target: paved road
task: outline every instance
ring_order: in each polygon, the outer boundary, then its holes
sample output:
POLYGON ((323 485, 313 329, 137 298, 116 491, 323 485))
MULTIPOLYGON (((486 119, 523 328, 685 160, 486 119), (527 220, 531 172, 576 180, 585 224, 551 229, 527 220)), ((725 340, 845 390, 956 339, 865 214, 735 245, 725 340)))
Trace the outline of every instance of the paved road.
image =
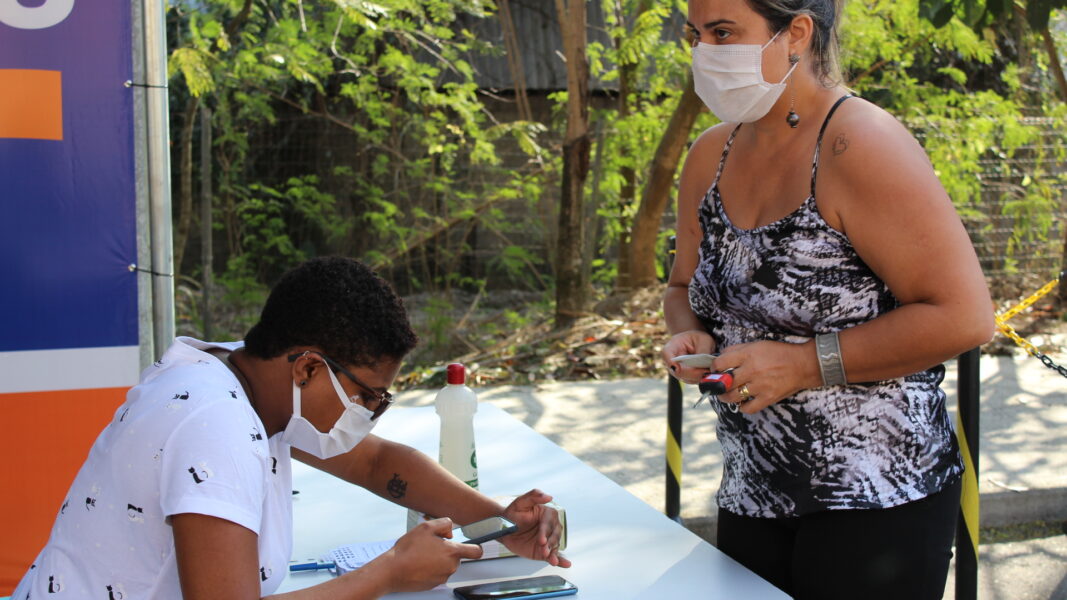
MULTIPOLYGON (((1067 521, 1067 380, 1030 358, 1024 357, 983 357, 981 361, 980 464, 981 524, 985 527, 1042 520, 1067 521)), ((481 401, 496 404, 595 468, 661 512, 664 505, 665 381, 649 379, 629 379, 608 381, 556 382, 523 386, 496 386, 477 390, 481 401)), ((1040 540, 983 546, 980 550, 980 597, 984 600, 1067 600, 1067 535, 1040 540)), ((713 498, 721 475, 721 453, 714 434, 715 414, 705 407, 689 408, 697 396, 695 388, 685 389, 684 464, 681 517, 696 529, 713 530, 715 509, 713 498)), ((426 405, 432 403, 435 390, 411 390, 399 396, 404 405, 426 405)), ((956 374, 954 361, 949 363, 945 386, 952 411, 955 407, 956 374)), ((953 598, 951 580, 945 598, 953 598)))
MULTIPOLYGON (((982 545, 979 550, 979 599, 984 600, 1067 600, 1067 534, 1058 536, 1019 542, 982 545)), ((944 600, 954 600, 954 565, 950 570, 944 600)))

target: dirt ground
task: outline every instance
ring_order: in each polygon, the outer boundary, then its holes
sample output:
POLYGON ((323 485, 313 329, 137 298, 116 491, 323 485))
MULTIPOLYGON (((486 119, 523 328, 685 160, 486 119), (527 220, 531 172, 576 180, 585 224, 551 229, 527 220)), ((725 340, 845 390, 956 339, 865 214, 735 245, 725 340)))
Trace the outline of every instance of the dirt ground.
POLYGON ((447 340, 427 340, 427 331, 434 332, 433 316, 419 309, 427 303, 423 297, 405 298, 405 305, 423 342, 408 362, 412 367, 403 371, 398 383, 401 388, 441 384, 444 362, 460 362, 467 365, 476 385, 500 383, 518 384, 537 381, 653 376, 660 371, 659 353, 667 335, 660 306, 664 285, 621 296, 614 296, 597 304, 594 311, 580 317, 570 327, 560 330, 554 328, 548 304, 540 296, 503 292, 503 297, 484 299, 476 309, 452 319, 453 328, 447 330, 447 340))

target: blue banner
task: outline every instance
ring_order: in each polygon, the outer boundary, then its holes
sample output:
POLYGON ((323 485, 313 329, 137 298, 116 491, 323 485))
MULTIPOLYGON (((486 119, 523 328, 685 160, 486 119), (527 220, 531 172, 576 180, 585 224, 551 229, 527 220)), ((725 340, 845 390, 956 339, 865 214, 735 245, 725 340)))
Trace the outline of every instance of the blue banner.
POLYGON ((0 0, 0 352, 138 345, 137 275, 128 268, 137 261, 136 202, 134 151, 133 91, 124 84, 132 78, 131 3, 127 0, 0 0))

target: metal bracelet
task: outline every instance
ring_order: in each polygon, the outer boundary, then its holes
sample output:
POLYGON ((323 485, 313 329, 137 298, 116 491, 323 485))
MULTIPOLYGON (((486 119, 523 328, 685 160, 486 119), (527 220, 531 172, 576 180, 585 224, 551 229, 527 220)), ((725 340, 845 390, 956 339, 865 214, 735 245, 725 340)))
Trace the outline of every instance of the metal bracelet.
POLYGON ((820 334, 815 337, 817 356, 824 386, 843 385, 847 383, 846 376, 842 360, 839 342, 839 336, 837 332, 820 334))

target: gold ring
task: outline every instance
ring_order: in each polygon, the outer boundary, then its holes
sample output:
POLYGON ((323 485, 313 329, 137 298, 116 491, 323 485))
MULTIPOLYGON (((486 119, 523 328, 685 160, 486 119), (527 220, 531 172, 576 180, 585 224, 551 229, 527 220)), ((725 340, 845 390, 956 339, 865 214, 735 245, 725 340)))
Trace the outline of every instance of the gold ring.
POLYGON ((741 402, 747 401, 751 395, 746 383, 746 385, 741 386, 738 390, 741 402))

